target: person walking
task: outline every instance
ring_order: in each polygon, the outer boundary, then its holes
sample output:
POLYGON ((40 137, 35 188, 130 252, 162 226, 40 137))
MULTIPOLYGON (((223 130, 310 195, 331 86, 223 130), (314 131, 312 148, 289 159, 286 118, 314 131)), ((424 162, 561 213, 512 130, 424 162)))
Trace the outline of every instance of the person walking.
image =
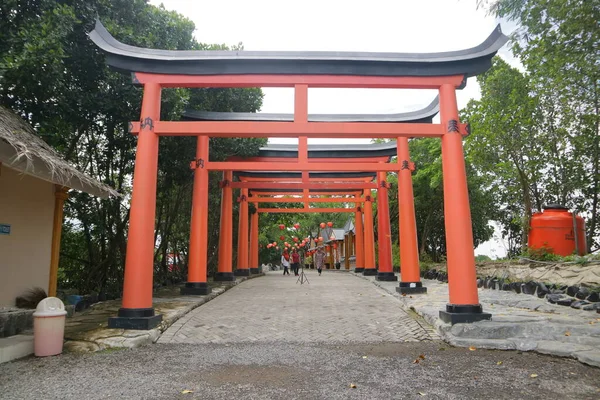
POLYGON ((284 269, 283 275, 290 275, 289 271, 290 263, 290 256, 286 248, 283 252, 281 259, 281 262, 284 269))
POLYGON ((295 276, 299 276, 300 257, 299 253, 298 253, 296 248, 295 247, 292 251, 291 257, 292 263, 291 262, 292 269, 294 272, 295 276))
POLYGON ((325 250, 323 246, 319 247, 318 247, 316 252, 314 255, 314 263, 320 276, 321 274, 325 260, 325 256, 326 256, 325 250))

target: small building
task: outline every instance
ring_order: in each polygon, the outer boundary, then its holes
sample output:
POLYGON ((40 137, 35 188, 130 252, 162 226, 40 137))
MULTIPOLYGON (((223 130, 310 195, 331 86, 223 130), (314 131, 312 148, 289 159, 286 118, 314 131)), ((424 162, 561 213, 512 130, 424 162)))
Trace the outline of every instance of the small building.
POLYGON ((32 127, 11 111, 0 106, 0 310, 14 306, 16 297, 31 288, 38 287, 45 289, 49 295, 56 295, 56 287, 64 202, 67 198, 69 189, 82 191, 97 197, 120 196, 115 190, 83 173, 68 163, 52 148, 37 136, 32 127))

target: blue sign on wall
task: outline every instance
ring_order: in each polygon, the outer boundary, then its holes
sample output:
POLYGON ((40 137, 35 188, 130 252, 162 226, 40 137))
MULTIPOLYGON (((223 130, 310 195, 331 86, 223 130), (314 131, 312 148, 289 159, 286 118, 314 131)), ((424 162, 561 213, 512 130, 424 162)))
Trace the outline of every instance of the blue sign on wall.
POLYGON ((11 225, 7 224, 0 224, 0 235, 10 235, 11 229, 11 225))

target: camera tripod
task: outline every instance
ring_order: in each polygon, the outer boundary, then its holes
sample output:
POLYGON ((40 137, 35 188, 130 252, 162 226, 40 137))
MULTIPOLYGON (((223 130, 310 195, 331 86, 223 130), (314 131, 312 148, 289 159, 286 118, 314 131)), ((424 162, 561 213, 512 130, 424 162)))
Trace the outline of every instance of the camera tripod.
POLYGON ((306 283, 309 284, 308 278, 307 277, 303 270, 304 269, 302 265, 301 270, 298 279, 296 283, 300 282, 302 284, 306 283))

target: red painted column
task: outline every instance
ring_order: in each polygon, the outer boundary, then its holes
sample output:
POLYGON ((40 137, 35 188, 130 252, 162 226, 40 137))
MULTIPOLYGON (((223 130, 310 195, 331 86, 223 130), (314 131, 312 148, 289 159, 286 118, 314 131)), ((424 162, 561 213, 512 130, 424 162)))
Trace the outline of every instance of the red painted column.
POLYGON ((440 87, 440 110, 441 122, 448 130, 441 138, 443 177, 445 226, 447 251, 447 265, 449 285, 449 303, 444 311, 440 311, 440 317, 443 321, 452 323, 461 322, 471 322, 483 319, 490 319, 492 315, 484 313, 478 299, 471 216, 469 202, 462 138, 458 128, 459 119, 454 85, 445 84, 440 87))
POLYGON ((364 194, 365 198, 364 215, 364 255, 365 263, 363 273, 363 275, 376 275, 377 271, 375 267, 374 248, 374 240, 373 219, 372 204, 371 189, 365 189, 364 194))
POLYGON ((211 290, 207 283, 207 254, 208 222, 208 170, 204 168, 204 163, 208 161, 209 153, 209 138, 206 136, 198 136, 197 141, 196 160, 191 163, 194 170, 194 179, 191 220, 189 257, 188 266, 188 280, 185 285, 181 290, 181 295, 204 295, 209 294, 211 290))
POLYGON ((355 272, 359 273, 364 271, 365 266, 364 249, 364 233, 363 220, 362 205, 363 204, 359 203, 357 212, 355 214, 355 272))
POLYGON ((233 177, 232 171, 224 171, 223 176, 223 181, 221 182, 222 190, 219 242, 218 265, 218 270, 214 278, 215 281, 235 281, 235 277, 232 271, 232 242, 233 202, 232 189, 230 185, 232 181, 233 177))
POLYGON ((393 271, 392 260, 391 235, 391 230, 389 212, 389 202, 387 176, 387 172, 378 172, 378 194, 377 203, 378 211, 377 215, 378 221, 379 266, 376 279, 382 281, 396 281, 397 279, 393 271))
POLYGON ((118 312, 118 316, 109 318, 109 328, 150 329, 154 327, 162 320, 162 316, 156 315, 152 306, 154 257, 155 243, 154 239, 159 138, 154 132, 154 125, 160 118, 161 94, 161 87, 155 83, 144 84, 144 91, 141 110, 141 127, 138 137, 133 182, 128 240, 125 266, 122 308, 118 312))
POLYGON ((235 272, 235 276, 249 276, 250 272, 248 266, 248 200, 247 202, 248 189, 244 188, 240 190, 241 193, 239 199, 239 214, 238 237, 237 269, 235 272))
POLYGON ((259 215, 256 210, 250 217, 250 247, 249 254, 250 252, 249 264, 250 274, 258 274, 259 270, 259 262, 258 258, 259 252, 259 245, 258 241, 259 229, 259 215))
POLYGON ((427 288, 422 286, 420 279, 420 273, 417 236, 412 178, 412 172, 415 166, 410 160, 408 137, 399 137, 397 140, 397 147, 398 163, 400 167, 398 174, 399 229, 399 239, 401 270, 399 287, 396 290, 400 293, 427 293, 427 288))

